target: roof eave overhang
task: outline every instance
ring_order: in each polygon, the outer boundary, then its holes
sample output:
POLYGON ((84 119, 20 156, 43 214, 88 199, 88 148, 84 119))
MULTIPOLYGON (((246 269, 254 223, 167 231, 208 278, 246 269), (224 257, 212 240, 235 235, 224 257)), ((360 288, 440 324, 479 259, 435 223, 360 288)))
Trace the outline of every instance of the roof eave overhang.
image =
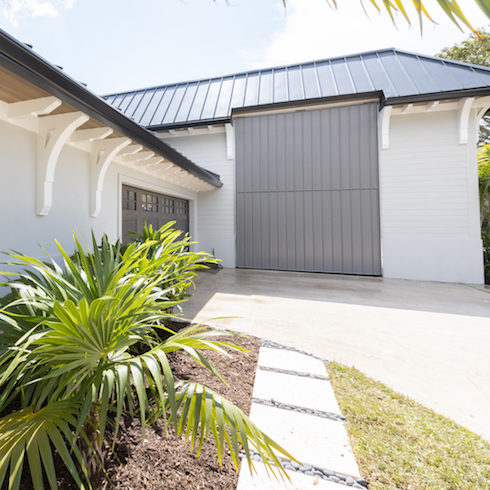
POLYGON ((83 112, 92 118, 109 127, 168 160, 200 179, 216 187, 222 187, 222 183, 216 176, 209 173, 166 144, 148 130, 130 119, 96 95, 62 72, 52 64, 42 58, 0 29, 0 40, 1 46, 0 65, 29 82, 35 85, 68 104, 74 108, 83 112))
POLYGON ((386 99, 384 105, 390 106, 397 105, 401 105, 409 103, 419 103, 437 101, 460 99, 468 97, 478 97, 490 95, 490 87, 482 87, 484 88, 470 89, 464 89, 448 92, 440 92, 428 94, 413 95, 386 99))

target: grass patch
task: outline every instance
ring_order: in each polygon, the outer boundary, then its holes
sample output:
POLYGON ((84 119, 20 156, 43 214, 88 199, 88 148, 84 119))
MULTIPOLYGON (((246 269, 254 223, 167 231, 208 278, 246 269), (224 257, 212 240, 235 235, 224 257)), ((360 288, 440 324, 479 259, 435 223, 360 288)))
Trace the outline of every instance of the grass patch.
POLYGON ((371 490, 401 489, 406 490, 480 490, 490 489, 490 444, 472 432, 439 414, 369 378, 356 369, 332 362, 327 364, 327 369, 342 412, 347 419, 347 427, 362 476, 369 482, 371 490))

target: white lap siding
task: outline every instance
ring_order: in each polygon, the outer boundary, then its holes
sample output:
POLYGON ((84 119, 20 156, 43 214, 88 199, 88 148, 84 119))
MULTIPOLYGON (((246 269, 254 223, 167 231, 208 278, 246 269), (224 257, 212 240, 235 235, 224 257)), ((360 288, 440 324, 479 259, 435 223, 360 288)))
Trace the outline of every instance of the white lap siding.
POLYGON ((197 233, 192 237, 200 242, 199 249, 210 253, 214 248, 216 257, 222 260, 223 267, 235 267, 236 263, 235 254, 235 181, 234 160, 227 160, 226 147, 226 133, 213 133, 208 134, 171 137, 164 137, 165 142, 183 154, 192 161, 210 171, 220 175, 220 179, 223 184, 221 188, 198 194, 198 222, 197 233))
POLYGON ((476 116, 473 110, 470 116, 469 140, 467 144, 459 144, 458 113, 454 111, 400 115, 391 116, 389 149, 380 150, 380 175, 381 221, 384 277, 470 283, 483 283, 482 243, 480 234, 476 145, 476 116))

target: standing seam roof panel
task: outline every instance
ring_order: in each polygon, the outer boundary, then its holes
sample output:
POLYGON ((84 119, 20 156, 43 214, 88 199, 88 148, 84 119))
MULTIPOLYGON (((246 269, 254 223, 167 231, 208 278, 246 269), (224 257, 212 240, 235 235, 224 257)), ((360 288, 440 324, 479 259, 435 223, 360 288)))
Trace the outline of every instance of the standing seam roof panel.
POLYGON ((461 84, 457 82, 457 81, 447 68, 444 63, 429 59, 420 59, 420 61, 430 75, 434 80, 440 91, 451 90, 458 90, 463 88, 461 84))
POLYGON ((481 86, 481 82, 472 70, 471 71, 462 66, 454 65, 446 65, 451 73, 457 74, 458 79, 465 89, 474 88, 481 86))
POLYGON ((247 75, 247 79, 244 106, 254 106, 258 104, 259 80, 259 73, 252 73, 247 75))
POLYGON ((196 92, 198 84, 197 82, 193 83, 186 84, 185 88, 185 92, 183 97, 178 111, 175 117, 175 122, 186 122, 188 119, 188 115, 194 99, 196 92))
POLYGON ((188 121, 196 120, 200 119, 201 115, 203 109, 209 86, 209 80, 200 81, 188 116, 188 121))
POLYGON ((185 85, 181 86, 178 86, 175 91, 171 101, 168 106, 168 108, 162 121, 164 123, 168 123, 175 122, 176 116, 180 108, 186 90, 186 86, 185 85))
POLYGON ((361 56, 367 71, 376 90, 382 90, 387 98, 391 97, 395 97, 399 95, 396 90, 378 56, 378 54, 374 54, 368 55, 361 56))
POLYGON ((262 71, 260 75, 259 96, 259 105, 264 104, 269 104, 273 102, 273 75, 272 70, 268 71, 262 71))
POLYGON ((367 92, 374 91, 375 89, 373 84, 359 55, 358 57, 354 57, 346 58, 346 63, 357 92, 367 92))
POLYGON ((163 96, 158 107, 155 112, 153 117, 149 125, 157 125, 162 124, 164 118, 166 114, 175 92, 177 86, 173 85, 175 86, 168 87, 163 96))
POLYGON ((289 100, 300 100, 305 98, 304 95, 300 66, 295 66, 287 69, 287 78, 289 90, 289 100))
POLYGON ((126 111, 125 111, 128 116, 133 117, 133 115, 137 109, 139 105, 140 104, 144 94, 144 91, 139 91, 138 93, 137 91, 133 99, 129 105, 126 111))
POLYGON ((232 109, 232 108, 236 108, 243 107, 247 81, 246 79, 246 75, 236 75, 235 78, 233 92, 230 104, 230 114, 232 109))
POLYGON ((214 117, 217 118, 223 117, 227 117, 229 113, 230 103, 234 87, 234 77, 227 77, 223 79, 214 117))
POLYGON ((419 93, 431 93, 436 92, 441 90, 436 86, 426 72, 423 67, 419 60, 402 54, 398 54, 398 58, 408 74, 412 82, 416 87, 419 93))
POLYGON ((313 98, 317 98, 321 96, 321 94, 318 82, 316 68, 314 64, 308 64, 301 67, 305 97, 307 99, 313 98))
POLYGON ((283 102, 289 100, 288 93, 287 80, 287 76, 286 69, 284 68, 282 69, 278 69, 274 70, 273 75, 274 80, 273 89, 274 98, 273 101, 274 103, 283 102))
POLYGON ((418 90, 409 78, 405 70, 396 56, 389 56, 385 53, 380 53, 379 58, 385 69, 389 77, 392 81, 393 85, 397 87, 398 95, 403 96, 415 94, 419 94, 418 90))
POLYGON ((217 80, 211 80, 209 86, 209 87, 201 116, 201 119, 208 119, 213 118, 216 110, 216 107, 222 83, 222 78, 217 80))
POLYGON ((352 79, 348 70, 344 59, 342 60, 335 60, 331 62, 332 69, 336 82, 340 95, 355 93, 356 91, 352 79))
POLYGON ((142 116, 140 123, 145 126, 149 125, 158 106, 163 96, 166 89, 167 88, 163 87, 156 90, 152 97, 150 101, 147 109, 142 116))
POLYGON ((317 63, 317 70, 319 78, 322 97, 327 97, 339 95, 332 69, 330 65, 330 62, 326 61, 327 62, 317 63))

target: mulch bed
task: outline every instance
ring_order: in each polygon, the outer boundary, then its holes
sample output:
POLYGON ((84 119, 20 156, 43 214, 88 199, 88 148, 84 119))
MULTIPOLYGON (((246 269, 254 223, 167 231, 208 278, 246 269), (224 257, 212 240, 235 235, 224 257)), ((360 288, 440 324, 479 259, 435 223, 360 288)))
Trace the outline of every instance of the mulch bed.
MULTIPOLYGON (((128 418, 122 421, 121 431, 115 449, 115 455, 108 449, 105 465, 109 479, 102 473, 94 476, 91 480, 94 489, 101 490, 197 490, 201 489, 228 490, 236 488, 238 476, 228 451, 223 456, 223 466, 219 465, 214 439, 210 438, 205 442, 198 459, 196 455, 196 448, 191 453, 190 444, 185 445, 182 437, 176 437, 172 427, 165 436, 163 421, 158 421, 146 429, 145 442, 141 438, 141 427, 138 420, 132 421, 128 418)), ((261 345, 259 339, 252 337, 233 336, 222 339, 251 351, 245 352, 230 350, 231 358, 220 353, 209 351, 205 351, 205 356, 227 382, 227 386, 187 355, 177 352, 170 354, 169 360, 176 378, 182 380, 192 380, 205 385, 228 399, 249 416, 258 354, 261 345)), ((77 486, 59 460, 56 465, 59 488, 65 490, 78 490, 77 486)), ((32 490, 32 485, 27 466, 25 467, 20 490, 32 490)))
MULTIPOLYGON (((226 453, 223 458, 223 466, 219 466, 215 444, 212 438, 205 442, 198 459, 195 451, 190 453, 190 445, 184 445, 183 439, 176 436, 171 429, 166 438, 162 431, 163 423, 157 422, 156 427, 149 427, 145 436, 145 442, 141 441, 141 429, 138 421, 134 421, 129 427, 125 427, 121 442, 116 451, 126 456, 122 465, 117 465, 113 460, 109 466, 108 473, 113 485, 106 482, 98 482, 102 490, 135 490, 139 489, 166 490, 194 490, 205 489, 228 490, 236 488, 238 477, 230 455, 226 453)), ((207 352, 206 356, 210 362, 225 379, 230 386, 225 386, 211 373, 191 358, 181 352, 173 353, 170 361, 176 377, 183 380, 192 380, 203 384, 227 398, 249 416, 251 405, 251 399, 260 343, 255 337, 233 337, 230 342, 248 349, 249 353, 231 351, 232 358, 215 352, 207 352)))

